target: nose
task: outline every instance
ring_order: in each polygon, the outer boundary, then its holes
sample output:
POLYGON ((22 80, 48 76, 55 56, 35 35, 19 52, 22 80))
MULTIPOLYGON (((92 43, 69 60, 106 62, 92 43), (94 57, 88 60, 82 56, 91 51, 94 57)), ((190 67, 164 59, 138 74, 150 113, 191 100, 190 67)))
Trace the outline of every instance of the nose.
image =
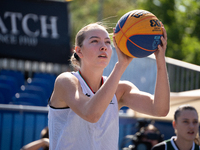
POLYGON ((100 50, 103 51, 107 50, 107 48, 105 47, 101 47, 100 50))
POLYGON ((106 45, 104 44, 100 47, 100 51, 106 51, 107 49, 106 45))
POLYGON ((192 129, 195 125, 193 123, 190 123, 189 125, 192 129))

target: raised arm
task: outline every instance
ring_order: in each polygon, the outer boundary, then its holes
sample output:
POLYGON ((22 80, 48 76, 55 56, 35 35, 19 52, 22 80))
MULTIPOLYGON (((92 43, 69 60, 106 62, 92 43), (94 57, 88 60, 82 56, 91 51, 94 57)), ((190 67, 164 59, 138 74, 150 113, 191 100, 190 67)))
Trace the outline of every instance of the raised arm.
POLYGON ((167 35, 166 31, 164 27, 162 27, 164 34, 162 38, 161 36, 162 46, 160 45, 159 44, 158 49, 155 53, 156 60, 157 66, 157 75, 155 91, 154 96, 154 110, 155 110, 154 114, 168 115, 167 114, 169 110, 170 98, 170 90, 168 76, 166 65, 165 57, 165 53, 167 44, 167 35))
POLYGON ((148 93, 140 91, 133 84, 129 82, 125 82, 125 81, 120 82, 117 92, 117 96, 119 100, 119 105, 120 107, 125 106, 127 106, 139 112, 155 116, 165 116, 167 115, 169 110, 170 94, 169 84, 167 71, 165 59, 165 54, 167 43, 167 35, 165 30, 163 26, 163 37, 161 37, 162 44, 158 46, 158 50, 155 53, 156 60, 157 66, 157 76, 155 90, 154 96, 148 93))

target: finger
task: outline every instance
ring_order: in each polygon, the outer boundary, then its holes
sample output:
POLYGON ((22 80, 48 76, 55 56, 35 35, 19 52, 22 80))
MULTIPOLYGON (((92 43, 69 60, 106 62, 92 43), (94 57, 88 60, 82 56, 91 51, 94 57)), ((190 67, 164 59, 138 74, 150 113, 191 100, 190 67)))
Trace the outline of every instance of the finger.
POLYGON ((160 21, 161 27, 164 27, 163 23, 160 21))
POLYGON ((167 34, 165 29, 163 25, 162 29, 163 31, 163 36, 167 41, 167 34))
POLYGON ((162 46, 160 45, 158 45, 158 49, 159 51, 162 50, 162 46))
POLYGON ((166 39, 163 37, 161 37, 161 39, 163 46, 167 46, 167 39, 166 39))
POLYGON ((113 43, 116 49, 116 46, 118 48, 116 43, 115 36, 113 36, 113 43))
POLYGON ((113 28, 113 34, 115 37, 115 28, 113 28))
POLYGON ((163 37, 161 37, 162 46, 163 45, 167 45, 167 40, 163 37))

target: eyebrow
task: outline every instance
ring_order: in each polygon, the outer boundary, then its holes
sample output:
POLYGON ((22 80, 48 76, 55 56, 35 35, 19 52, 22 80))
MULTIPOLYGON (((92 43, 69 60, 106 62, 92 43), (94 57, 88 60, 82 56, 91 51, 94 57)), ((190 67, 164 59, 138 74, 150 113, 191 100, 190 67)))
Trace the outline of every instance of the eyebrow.
MULTIPOLYGON (((96 38, 100 39, 100 37, 96 36, 92 36, 88 39, 96 38)), ((104 38, 107 39, 111 39, 108 37, 104 38)))
MULTIPOLYGON (((189 118, 184 118, 181 120, 189 120, 189 118)), ((199 120, 194 118, 193 120, 197 120, 197 121, 199 120)))
POLYGON ((101 38, 97 36, 92 36, 88 39, 97 38, 101 38))

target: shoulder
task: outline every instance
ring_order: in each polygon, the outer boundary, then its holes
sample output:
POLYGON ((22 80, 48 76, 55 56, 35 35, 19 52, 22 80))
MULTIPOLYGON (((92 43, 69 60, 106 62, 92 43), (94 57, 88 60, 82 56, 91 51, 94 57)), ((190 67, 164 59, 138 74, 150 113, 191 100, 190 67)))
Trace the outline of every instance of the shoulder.
POLYGON ((150 150, 165 150, 166 142, 164 140, 163 142, 157 144, 150 150))
POLYGON ((55 83, 55 87, 58 86, 66 86, 66 84, 73 84, 74 82, 74 84, 78 82, 78 79, 70 72, 65 72, 61 74, 56 78, 55 83))
POLYGON ((70 72, 67 72, 60 74, 56 79, 54 87, 54 91, 53 94, 60 95, 62 96, 63 94, 63 96, 67 94, 73 93, 79 89, 80 85, 79 81, 75 75, 74 75, 70 72))
POLYGON ((72 72, 66 72, 62 73, 59 75, 58 76, 56 79, 57 80, 67 79, 70 78, 70 79, 74 77, 75 77, 72 72))
POLYGON ((69 100, 73 100, 75 94, 80 88, 80 84, 78 79, 70 72, 66 72, 61 74, 56 78, 54 86, 54 88, 50 101, 51 106, 58 108, 61 108, 69 106, 67 104, 69 100))

